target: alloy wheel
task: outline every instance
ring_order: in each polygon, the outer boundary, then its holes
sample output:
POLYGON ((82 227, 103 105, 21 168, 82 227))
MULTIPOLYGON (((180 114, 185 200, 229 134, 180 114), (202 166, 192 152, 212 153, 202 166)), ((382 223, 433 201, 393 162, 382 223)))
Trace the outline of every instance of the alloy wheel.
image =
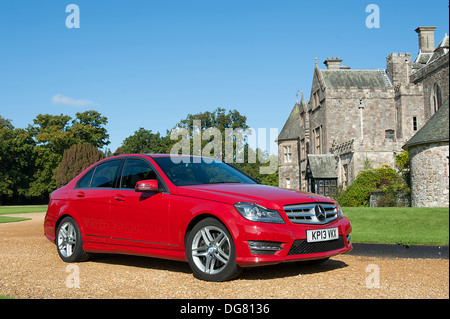
POLYGON ((211 226, 206 226, 197 231, 192 242, 192 257, 194 262, 198 269, 207 274, 213 275, 221 272, 227 265, 230 259, 231 245, 230 240, 225 232, 218 227, 209 225, 211 226))

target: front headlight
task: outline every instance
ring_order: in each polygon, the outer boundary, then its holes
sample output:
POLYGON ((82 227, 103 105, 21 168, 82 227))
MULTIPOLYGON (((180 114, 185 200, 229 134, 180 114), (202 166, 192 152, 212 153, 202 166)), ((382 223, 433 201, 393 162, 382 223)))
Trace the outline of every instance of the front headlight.
POLYGON ((243 202, 239 202, 234 205, 238 212, 245 218, 252 221, 259 222, 273 223, 284 224, 284 220, 277 211, 268 209, 262 206, 253 203, 243 202))
POLYGON ((338 217, 340 219, 344 217, 343 210, 342 212, 342 208, 337 202, 338 217))

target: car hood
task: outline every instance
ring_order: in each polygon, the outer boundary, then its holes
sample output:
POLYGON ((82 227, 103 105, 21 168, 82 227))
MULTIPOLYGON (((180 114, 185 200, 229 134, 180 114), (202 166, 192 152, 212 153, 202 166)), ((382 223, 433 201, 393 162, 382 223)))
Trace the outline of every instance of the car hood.
POLYGON ((228 183, 224 184, 211 184, 184 186, 177 187, 177 195, 199 198, 233 204, 240 202, 250 202, 255 203, 270 209, 282 210, 284 205, 296 204, 312 202, 330 203, 334 203, 334 201, 326 197, 315 194, 299 191, 258 184, 249 184, 228 183))

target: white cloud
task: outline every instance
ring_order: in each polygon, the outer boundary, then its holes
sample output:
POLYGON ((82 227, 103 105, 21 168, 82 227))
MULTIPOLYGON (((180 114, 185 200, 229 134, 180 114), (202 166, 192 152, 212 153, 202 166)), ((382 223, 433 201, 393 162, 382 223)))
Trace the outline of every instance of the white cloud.
POLYGON ((52 97, 52 100, 53 104, 58 105, 68 106, 75 107, 92 107, 99 106, 99 104, 89 100, 85 99, 75 99, 65 96, 61 94, 56 94, 56 95, 52 97))

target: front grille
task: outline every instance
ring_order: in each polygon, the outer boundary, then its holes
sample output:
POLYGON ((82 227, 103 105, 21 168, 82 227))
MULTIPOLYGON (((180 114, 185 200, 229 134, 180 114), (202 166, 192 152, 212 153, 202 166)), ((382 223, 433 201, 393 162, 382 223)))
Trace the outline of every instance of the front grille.
POLYGON ((318 242, 314 242, 308 243, 306 239, 295 240, 288 253, 288 255, 297 255, 306 254, 319 253, 326 252, 338 249, 344 248, 345 246, 344 240, 341 234, 338 239, 329 241, 318 242))
POLYGON ((304 204, 297 204, 284 206, 283 208, 286 214, 290 221, 294 223, 309 224, 326 224, 331 222, 337 219, 337 208, 335 205, 328 203, 308 203, 304 204), (322 208, 325 214, 317 214, 322 208))

